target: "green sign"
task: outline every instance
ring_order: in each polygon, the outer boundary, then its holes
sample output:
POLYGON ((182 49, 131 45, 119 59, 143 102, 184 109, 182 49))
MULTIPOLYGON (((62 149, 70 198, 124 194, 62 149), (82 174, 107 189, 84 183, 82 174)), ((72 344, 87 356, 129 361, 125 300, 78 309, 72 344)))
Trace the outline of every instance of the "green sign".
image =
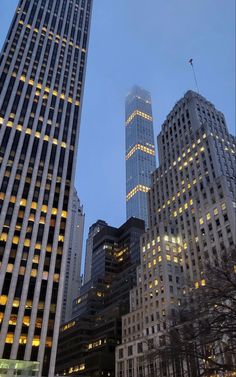
POLYGON ((10 360, 0 359, 0 377, 6 376, 8 377, 12 376, 31 377, 37 377, 39 374, 39 362, 24 361, 18 360, 10 360))

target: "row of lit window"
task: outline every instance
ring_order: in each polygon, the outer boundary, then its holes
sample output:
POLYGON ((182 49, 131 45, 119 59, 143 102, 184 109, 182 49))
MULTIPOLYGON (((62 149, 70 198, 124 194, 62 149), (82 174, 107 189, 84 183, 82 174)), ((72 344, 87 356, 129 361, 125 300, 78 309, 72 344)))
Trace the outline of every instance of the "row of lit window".
POLYGON ((98 340, 92 343, 88 344, 88 348, 89 350, 95 348, 96 348, 102 345, 102 344, 106 344, 107 341, 105 340, 107 339, 101 340, 102 339, 98 340))
MULTIPOLYGON (((1 233, 0 237, 0 241, 7 242, 8 237, 8 233, 1 233)), ((14 244, 18 245, 19 243, 20 237, 16 236, 14 236, 12 240, 12 244, 14 244)), ((24 246, 26 247, 30 247, 31 241, 31 239, 25 239, 24 242, 24 246)), ((58 242, 64 242, 64 237, 63 235, 59 235, 58 238, 58 242)), ((34 247, 35 249, 41 248, 41 244, 37 243, 36 243, 34 247)), ((51 247, 50 245, 47 249, 47 251, 51 252, 51 247)))
POLYGON ((201 286, 205 286, 206 284, 206 283, 205 279, 200 280, 202 281, 198 281, 194 283, 195 288, 197 289, 201 286))
MULTIPOLYGON (((6 337, 6 338, 5 342, 8 344, 13 344, 14 342, 14 334, 12 333, 8 333, 6 337)), ((39 347, 40 345, 40 337, 35 335, 32 341, 32 346, 39 347)), ((26 345, 28 340, 26 335, 21 335, 19 339, 19 344, 26 345)), ((46 347, 51 347, 52 345, 52 338, 47 338, 46 341, 46 347)))
MULTIPOLYGON (((187 159, 189 160, 184 161, 182 165, 179 165, 179 171, 182 171, 185 166, 185 169, 188 165, 190 161, 190 164, 193 160, 193 156, 191 156, 187 159)), ((205 147, 202 146, 199 150, 199 152, 203 153, 205 151, 205 147)), ((198 157, 199 153, 197 152, 195 152, 194 157, 198 157)), ((174 161, 173 166, 176 166, 177 165, 176 161, 174 161)), ((172 168, 172 166, 169 166, 169 170, 173 169, 172 168)), ((179 163, 181 160, 180 156, 178 159, 179 163)), ((160 177, 163 178, 163 174, 162 173, 160 177)), ((167 174, 167 170, 166 169, 165 174, 167 174)), ((157 182, 159 179, 160 178, 157 178, 157 182)), ((184 152, 183 156, 185 154, 184 152)))
MULTIPOLYGON (((0 298, 0 305, 5 306, 7 302, 8 298, 8 296, 6 295, 1 295, 0 298)), ((13 307, 18 308, 20 304, 20 300, 19 298, 15 298, 13 301, 13 307)), ((27 300, 25 306, 26 309, 32 309, 32 300, 27 300)), ((38 308, 39 310, 43 310, 44 308, 44 302, 39 302, 38 304, 38 308)), ((54 311, 56 309, 56 305, 55 304, 51 304, 51 309, 49 310, 54 311)))
POLYGON ((154 282, 149 283, 149 288, 152 289, 155 285, 155 287, 159 284, 158 279, 155 279, 154 282))
POLYGON ((85 369, 85 364, 81 364, 79 365, 75 365, 77 366, 70 367, 69 372, 68 370, 69 374, 75 373, 73 372, 84 371, 85 369))
MULTIPOLYGON (((10 316, 9 325, 17 326, 17 315, 12 315, 10 316)), ((30 325, 30 317, 28 316, 24 316, 23 319, 23 326, 29 327, 30 325)), ((35 327, 37 328, 41 328, 42 326, 42 320, 43 319, 39 318, 36 320, 35 327)), ((0 312, 0 323, 2 323, 4 317, 4 313, 0 312)))
MULTIPOLYGON (((34 245, 34 249, 37 250, 41 251, 42 247, 42 244, 38 242, 34 245)), ((52 245, 48 244, 46 247, 46 251, 48 252, 52 252, 52 245)), ((57 248, 57 254, 62 254, 62 250, 61 248, 57 248)), ((4 236, 3 239, 0 238, 1 242, 3 240, 6 241, 7 239, 8 238, 4 236)), ((34 259, 33 261, 34 263, 38 263, 37 260, 34 259)), ((28 242, 25 243, 28 244, 28 242)), ((33 257, 36 258, 36 256, 33 257)))
MULTIPOLYGON (((146 259, 151 259, 153 255, 154 256, 156 255, 156 251, 154 248, 151 254, 150 252, 147 254, 147 258, 144 254, 143 259, 143 261, 146 261, 146 259)), ((177 247, 174 247, 173 246, 172 251, 174 254, 181 253, 182 251, 181 247, 175 248, 177 247)), ((165 252, 170 252, 170 246, 168 245, 166 245, 165 252)), ((162 250, 160 244, 157 249, 158 252, 160 253, 162 250)), ((185 244, 184 243, 184 249, 186 249, 187 248, 187 244, 185 244), (186 248, 185 246, 186 245, 186 248)))
MULTIPOLYGON (((222 141, 222 142, 226 144, 227 143, 230 147, 230 142, 222 138, 221 138, 217 135, 215 135, 211 132, 210 134, 217 139, 222 141)), ((225 147, 225 150, 228 151, 229 151, 234 154, 235 152, 232 148, 228 147, 225 147)), ((235 144, 232 144, 233 149, 234 148, 236 147, 235 144)))
POLYGON ((126 201, 130 200, 136 193, 141 192, 147 193, 150 189, 149 187, 145 186, 138 184, 140 185, 138 185, 128 193, 126 197, 126 201))
MULTIPOLYGON (((165 236, 164 234, 163 240, 166 242, 170 242, 176 244, 180 244, 181 242, 180 237, 176 237, 172 236, 166 234, 165 236)), ((150 246, 155 246, 156 242, 159 243, 161 242, 161 237, 159 236, 157 236, 156 241, 154 238, 151 243, 149 241, 146 246, 143 246, 143 252, 150 249, 152 247, 150 246)))
MULTIPOLYGON (((52 144, 58 145, 58 144, 63 148, 67 148, 67 144, 64 142, 59 143, 57 138, 51 138, 47 135, 45 135, 43 139, 43 140, 48 142, 52 142, 52 144)), ((33 133, 31 128, 27 128, 24 130, 25 134, 30 134, 31 136, 32 132, 34 137, 41 139, 41 132, 36 131, 36 132, 33 133)), ((14 128, 19 131, 21 132, 23 130, 23 126, 19 124, 14 128)), ((11 129, 14 125, 15 124, 11 121, 8 121, 6 124, 7 127, 11 127, 11 129)), ((4 120, 1 116, 0 118, 0 125, 2 125, 4 121, 4 120)), ((72 146, 71 145, 70 150, 74 150, 74 147, 72 146)))
POLYGON ((138 150, 140 150, 145 153, 149 154, 153 156, 155 156, 155 150, 147 147, 143 145, 139 144, 136 144, 129 152, 126 156, 126 160, 127 160, 138 150))
MULTIPOLYGON (((214 208, 214 210, 213 211, 215 216, 216 216, 220 213, 219 212, 218 208, 214 208)), ((211 214, 208 212, 206 215, 206 219, 207 221, 211 219, 211 214)), ((200 225, 203 225, 204 223, 204 219, 202 216, 199 220, 200 225)), ((226 209, 226 205, 227 204, 223 203, 221 205, 222 210, 224 211, 226 209)))
MULTIPOLYGON (((41 210, 42 213, 48 213, 48 206, 46 205, 42 205, 41 210)), ((20 202, 20 206, 26 207, 27 205, 27 200, 25 199, 21 199, 20 202)), ((31 204, 31 208, 36 210, 38 206, 38 203, 36 202, 32 202, 31 204)), ((67 218, 68 212, 63 210, 62 212, 61 210, 61 217, 63 218, 67 218)), ((56 208, 52 208, 51 213, 53 215, 57 215, 58 211, 58 209, 56 208)), ((16 203, 16 198, 15 196, 11 196, 10 198, 10 202, 12 203, 16 203)), ((4 200, 6 194, 2 192, 0 192, 0 200, 4 200)), ((29 220, 34 220, 34 217, 33 217, 29 220)))
POLYGON ((189 202, 187 202, 182 206, 177 209, 179 210, 175 210, 173 213, 173 217, 177 217, 178 213, 181 214, 184 212, 182 211, 186 211, 189 207, 193 205, 193 199, 190 199, 189 202))
POLYGON ((76 322, 74 321, 68 323, 62 327, 62 331, 68 330, 69 329, 75 326, 76 322))
MULTIPOLYGON (((186 191, 186 189, 184 186, 181 191, 178 191, 176 195, 172 196, 172 198, 167 200, 163 205, 161 209, 160 206, 157 210, 159 213, 164 209, 169 206, 170 206, 171 202, 172 199, 173 203, 176 199, 177 196, 178 198, 181 196, 181 192, 183 195, 186 191)), ((189 190, 200 181, 202 180, 202 176, 200 175, 197 181, 196 177, 192 182, 192 184, 191 185, 188 181, 187 189, 189 190)), ((180 213, 184 212, 183 211, 183 209, 187 209, 188 208, 187 204, 185 204, 186 208, 182 207, 184 208, 180 207, 180 213)), ((177 211, 174 211, 174 212, 173 216, 176 217, 177 215, 177 211)), ((192 205, 192 198, 189 203, 192 205)), ((182 185, 184 185, 184 179, 182 182, 182 185)))
MULTIPOLYGON (((52 31, 49 31, 48 39, 52 40, 55 35, 55 42, 58 43, 61 39, 63 42, 63 44, 62 44, 65 48, 66 44, 69 44, 71 46, 77 48, 75 49, 80 49, 80 46, 75 44, 71 41, 67 40, 66 38, 61 36, 61 35, 53 33, 52 31)), ((42 29, 42 33, 40 33, 44 36, 46 36, 47 35, 43 33, 47 33, 48 29, 44 26, 42 29)), ((25 27, 29 29, 33 28, 32 27, 30 24, 26 24, 25 27)), ((36 33, 39 33, 39 30, 36 28, 35 28, 32 30, 36 33)), ((24 24, 23 20, 19 20, 19 24, 24 25, 24 24)), ((82 51, 85 52, 87 51, 83 48, 82 51)))
MULTIPOLYGON (((164 203, 162 207, 163 209, 167 206, 165 205, 170 205, 171 201, 175 201, 177 195, 177 197, 180 197, 181 193, 185 193, 186 192, 186 188, 185 187, 182 187, 182 189, 181 190, 177 192, 176 196, 175 195, 168 199, 165 204, 164 203)), ((187 189, 190 190, 191 190, 192 186, 197 184, 198 181, 202 180, 202 176, 200 175, 199 174, 198 180, 195 178, 193 179, 192 184, 188 182, 187 182, 187 189)), ((186 162, 181 166, 180 165, 179 170, 182 170, 183 166, 188 166, 188 163, 186 162)), ((181 185, 184 186, 186 183, 183 179, 181 182, 181 185)), ((159 209, 156 211, 160 212, 161 210, 161 208, 157 208, 159 209)), ((193 160, 193 158, 191 156, 189 160, 193 160)), ((207 170, 205 173, 206 174, 208 174, 207 170)), ((163 174, 161 176, 163 179, 163 174)), ((157 177, 157 181, 159 180, 157 177)))
MULTIPOLYGON (((159 262, 162 262, 163 261, 163 257, 160 255, 161 256, 157 256, 159 257, 152 260, 154 261, 148 263, 148 265, 147 265, 149 269, 153 267, 151 266, 157 266, 155 265, 159 262)), ((176 263, 182 262, 182 259, 178 259, 178 257, 174 256, 175 257, 171 257, 171 255, 167 254, 165 256, 167 261, 172 261, 176 263)))
MULTIPOLYGON (((12 273, 14 268, 14 265, 10 263, 7 265, 6 272, 8 273, 12 273)), ((19 270, 18 275, 20 275, 24 276, 26 271, 26 267, 22 266, 20 266, 19 270)), ((32 269, 30 273, 30 276, 33 277, 37 277, 38 271, 37 269, 32 269)), ((44 280, 48 280, 48 276, 49 272, 47 271, 43 271, 42 278, 44 280)), ((53 277, 53 281, 55 282, 59 282, 59 279, 60 275, 58 274, 54 274, 53 277)), ((1 263, 0 261, 0 265, 1 267, 1 263)), ((24 245, 25 247, 25 242, 24 245)))
POLYGON ((115 252, 115 257, 118 258, 122 257, 124 254, 128 252, 128 248, 127 247, 121 250, 117 250, 119 251, 115 252))
MULTIPOLYGON (((72 97, 68 97, 63 93, 57 93, 59 92, 48 87, 45 87, 44 90, 44 94, 47 93, 52 93, 52 95, 71 103, 75 104, 76 106, 80 106, 80 102, 78 100, 74 101, 72 97)), ((26 76, 22 75, 21 75, 19 79, 22 81, 27 83, 32 86, 36 86, 37 88, 41 90, 42 89, 42 85, 41 83, 37 83, 32 79, 27 79, 26 76)), ((17 77, 17 73, 13 72, 12 75, 13 77, 17 77)), ((38 96, 40 94, 39 92, 38 96)))
MULTIPOLYGON (((196 147, 196 143, 193 143, 192 146, 187 149, 187 153, 185 152, 183 152, 182 156, 177 158, 177 160, 173 161, 172 166, 170 164, 169 169, 170 170, 171 170, 173 165, 174 168, 179 162, 180 164, 181 160, 186 158, 187 154, 191 153, 196 147)), ((182 165, 179 166, 179 170, 182 170, 185 165, 185 167, 189 164, 187 163, 193 161, 193 157, 191 156, 187 159, 189 160, 184 161, 182 165)), ((202 139, 200 138, 196 140, 198 145, 204 140, 200 140, 202 139)), ((205 148, 203 147, 201 147, 200 150, 200 152, 204 152, 205 148)), ((203 139, 205 139, 206 138, 206 134, 203 134, 203 139)), ((198 152, 196 152, 194 156, 196 157, 198 156, 198 152)), ((164 174, 167 174, 168 170, 165 170, 164 174)), ((164 178, 163 177, 163 174, 161 174, 160 178, 164 178)), ((159 178, 157 178, 157 182, 159 179, 159 178)))
POLYGON ((137 116, 139 116, 147 120, 151 121, 153 120, 152 116, 149 115, 149 114, 142 112, 138 110, 135 110, 129 117, 126 122, 126 126, 127 125, 137 116))

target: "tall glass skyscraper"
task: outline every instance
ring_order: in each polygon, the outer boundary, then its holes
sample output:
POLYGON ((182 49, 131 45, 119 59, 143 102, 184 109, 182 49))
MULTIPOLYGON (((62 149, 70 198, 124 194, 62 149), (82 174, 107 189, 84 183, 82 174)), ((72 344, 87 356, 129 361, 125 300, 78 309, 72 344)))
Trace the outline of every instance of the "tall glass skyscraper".
POLYGON ((0 358, 17 360, 31 360, 40 362, 40 375, 53 376, 57 345, 69 235, 71 202, 73 197, 75 168, 88 42, 91 14, 92 0, 20 0, 0 57, 0 330, 0 358))
POLYGON ((151 99, 150 93, 143 89, 135 85, 126 99, 125 113, 126 121, 126 204, 127 202, 126 209, 127 220, 131 217, 136 217, 144 220, 147 227, 148 223, 147 194, 150 188, 151 181, 150 174, 156 169, 155 149, 154 140, 153 123, 151 99))

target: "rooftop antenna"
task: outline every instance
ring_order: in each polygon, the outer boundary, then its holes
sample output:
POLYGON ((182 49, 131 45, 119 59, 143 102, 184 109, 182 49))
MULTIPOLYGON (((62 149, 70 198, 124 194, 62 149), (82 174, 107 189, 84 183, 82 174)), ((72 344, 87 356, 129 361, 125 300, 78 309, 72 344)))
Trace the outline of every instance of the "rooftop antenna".
POLYGON ((201 94, 199 92, 199 88, 197 79, 196 74, 193 63, 193 59, 191 58, 189 61, 189 63, 192 67, 194 78, 198 94, 201 94))

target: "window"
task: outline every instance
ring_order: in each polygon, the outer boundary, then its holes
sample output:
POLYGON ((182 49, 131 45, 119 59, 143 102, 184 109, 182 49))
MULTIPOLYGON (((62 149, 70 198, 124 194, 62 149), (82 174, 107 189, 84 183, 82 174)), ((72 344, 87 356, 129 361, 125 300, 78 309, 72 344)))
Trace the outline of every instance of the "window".
POLYGON ((119 349, 119 359, 123 358, 123 348, 121 349, 119 349))
POLYGON ((132 356, 133 352, 133 347, 132 346, 128 346, 128 356, 132 356))
POLYGON ((137 346, 137 351, 138 353, 142 353, 143 351, 143 344, 142 343, 138 343, 137 346))

